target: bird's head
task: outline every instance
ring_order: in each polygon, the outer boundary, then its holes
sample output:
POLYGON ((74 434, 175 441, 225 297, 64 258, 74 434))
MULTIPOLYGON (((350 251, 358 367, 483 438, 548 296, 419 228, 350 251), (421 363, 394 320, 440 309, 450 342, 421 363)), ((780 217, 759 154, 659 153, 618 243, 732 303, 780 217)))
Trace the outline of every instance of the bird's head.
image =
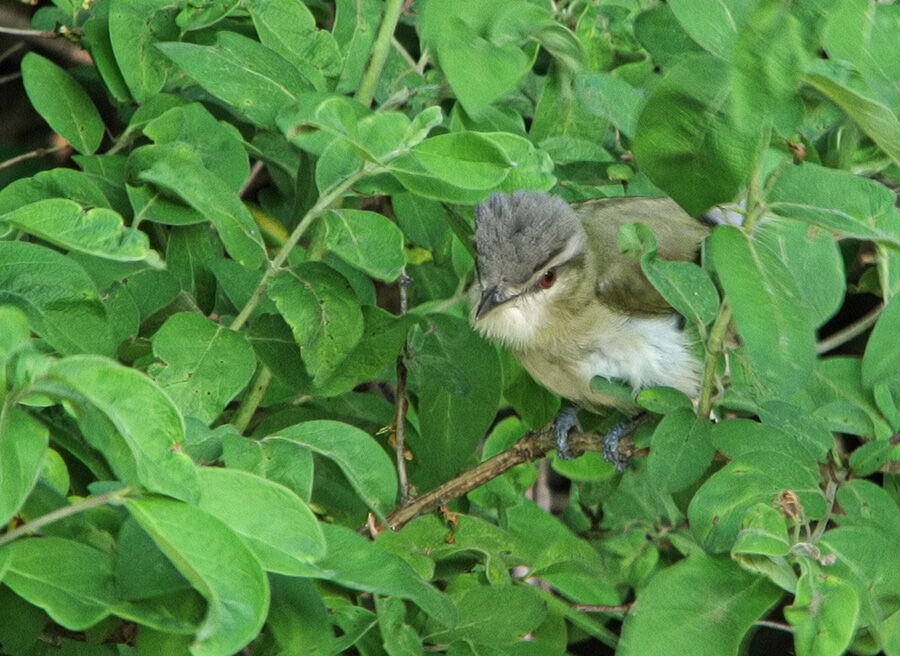
POLYGON ((495 193, 476 208, 475 235, 478 280, 473 290, 471 318, 475 327, 487 337, 500 341, 512 348, 526 348, 546 337, 547 324, 557 313, 566 312, 574 289, 579 286, 585 266, 585 232, 571 207, 563 200, 541 192, 519 191, 512 194, 495 193))

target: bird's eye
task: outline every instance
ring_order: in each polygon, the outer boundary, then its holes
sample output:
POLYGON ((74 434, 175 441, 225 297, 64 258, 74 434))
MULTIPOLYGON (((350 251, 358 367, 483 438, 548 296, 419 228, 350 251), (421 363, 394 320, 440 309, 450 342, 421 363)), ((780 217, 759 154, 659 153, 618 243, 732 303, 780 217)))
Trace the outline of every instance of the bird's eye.
POLYGON ((549 288, 556 282, 557 276, 557 267, 552 267, 545 272, 540 279, 540 285, 545 289, 549 288))

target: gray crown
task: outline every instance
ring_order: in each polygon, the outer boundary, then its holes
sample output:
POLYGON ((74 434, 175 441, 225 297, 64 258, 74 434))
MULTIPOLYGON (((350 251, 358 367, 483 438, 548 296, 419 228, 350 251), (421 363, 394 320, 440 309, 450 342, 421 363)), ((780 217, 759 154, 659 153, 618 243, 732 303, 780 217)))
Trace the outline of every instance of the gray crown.
POLYGON ((512 194, 494 193, 476 208, 475 229, 475 245, 478 256, 478 269, 483 284, 495 285, 499 283, 518 285, 523 283, 552 255, 563 249, 567 241, 580 227, 577 217, 567 203, 561 199, 541 192, 517 191, 512 194))

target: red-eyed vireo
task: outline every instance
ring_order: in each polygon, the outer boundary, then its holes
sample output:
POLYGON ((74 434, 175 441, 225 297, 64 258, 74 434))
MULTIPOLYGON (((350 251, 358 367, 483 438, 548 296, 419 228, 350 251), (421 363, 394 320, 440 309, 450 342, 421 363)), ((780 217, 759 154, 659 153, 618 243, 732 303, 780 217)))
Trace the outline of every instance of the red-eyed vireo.
MULTIPOLYGON (((638 221, 650 227, 659 241, 659 256, 671 260, 693 260, 709 229, 685 213, 673 200, 662 198, 610 198, 570 205, 556 197, 541 192, 521 191, 510 194, 494 194, 476 208, 475 235, 477 270, 471 317, 476 330, 507 347, 533 378, 557 394, 588 410, 616 407, 628 414, 636 411, 615 398, 592 390, 590 383, 595 376, 622 381, 636 390, 652 385, 672 386, 693 397, 697 393, 700 365, 690 349, 690 340, 681 329, 681 319, 641 272, 640 261, 619 251, 617 236, 621 225, 638 221)), ((570 455, 565 437, 575 422, 573 410, 559 416, 555 425, 560 455, 570 455)), ((617 440, 604 451, 609 460, 617 454, 617 440)))

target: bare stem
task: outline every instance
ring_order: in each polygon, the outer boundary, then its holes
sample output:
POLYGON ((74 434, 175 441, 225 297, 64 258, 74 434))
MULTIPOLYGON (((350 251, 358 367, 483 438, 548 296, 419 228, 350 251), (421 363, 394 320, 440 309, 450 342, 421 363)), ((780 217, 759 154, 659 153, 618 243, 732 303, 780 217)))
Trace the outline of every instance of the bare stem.
POLYGON ((250 384, 247 393, 241 402, 235 415, 233 418, 232 423, 237 430, 242 434, 250 423, 270 384, 272 379, 271 371, 264 364, 260 363, 250 384))
POLYGON ((707 418, 712 408, 712 397, 715 386, 716 371, 719 358, 722 353, 725 339, 732 316, 730 308, 725 301, 722 306, 709 334, 706 347, 706 353, 698 414, 707 418))
POLYGON ((57 146, 46 148, 37 149, 12 158, 6 161, 0 162, 0 170, 10 167, 27 160, 58 152, 69 147, 68 143, 57 146))
POLYGON ((364 176, 378 172, 368 163, 364 168, 327 192, 319 197, 318 201, 307 212, 263 273, 262 279, 246 304, 230 326, 231 330, 239 330, 246 322, 261 300, 265 293, 270 279, 282 266, 303 235, 315 219, 322 214, 355 183, 364 176))
POLYGON ((381 24, 373 46, 369 63, 356 94, 356 99, 362 104, 367 107, 371 105, 377 84, 390 50, 392 38, 404 5, 404 0, 387 0, 381 24))
POLYGON ((34 534, 45 526, 65 518, 96 507, 122 500, 135 491, 131 488, 123 488, 100 495, 88 498, 76 503, 62 507, 39 517, 32 521, 22 525, 0 536, 0 547, 25 535, 34 534))
POLYGON ((817 351, 820 355, 826 353, 850 341, 870 328, 877 320, 883 309, 883 305, 878 305, 877 307, 853 323, 845 327, 822 340, 817 345, 817 351))

